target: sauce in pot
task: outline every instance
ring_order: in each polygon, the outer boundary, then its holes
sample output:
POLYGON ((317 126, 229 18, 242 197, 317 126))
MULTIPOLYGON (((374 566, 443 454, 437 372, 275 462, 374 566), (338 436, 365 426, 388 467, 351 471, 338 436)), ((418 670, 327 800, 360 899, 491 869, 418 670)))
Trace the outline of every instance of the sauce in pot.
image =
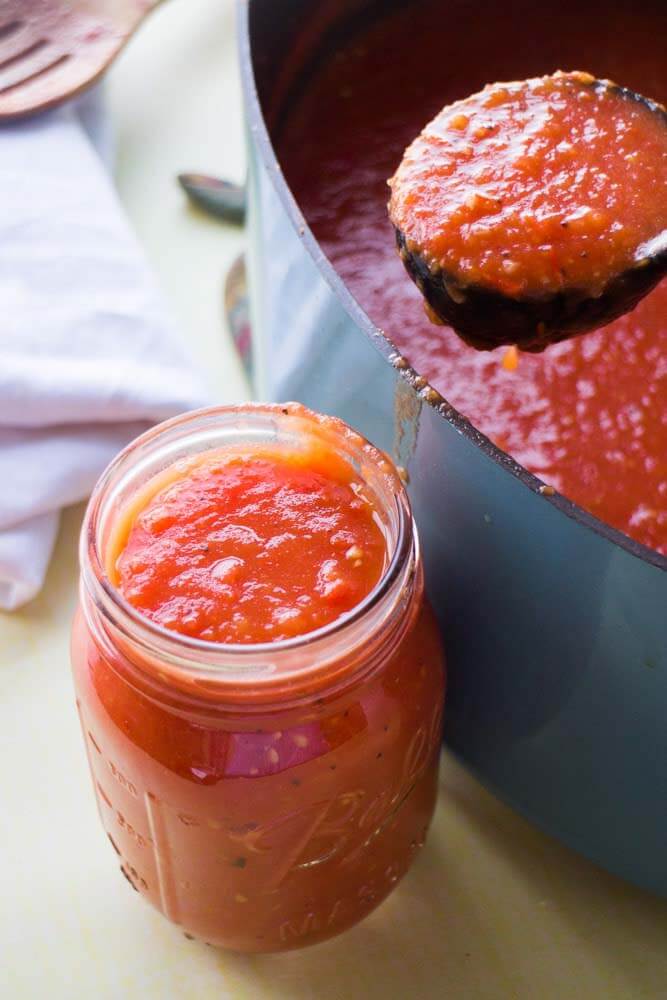
POLYGON ((661 1, 631 8, 606 3, 537 5, 516 0, 500 32, 498 16, 483 17, 483 9, 462 3, 421 3, 399 11, 351 38, 309 81, 277 139, 285 175, 324 250, 366 312, 416 368, 471 422, 524 466, 606 522, 662 553, 667 554, 667 282, 663 282, 632 311, 602 330, 552 346, 539 356, 508 354, 505 348, 483 354, 465 345, 449 328, 433 326, 423 314, 421 295, 404 273, 386 212, 387 182, 408 143, 440 108, 483 86, 487 80, 538 76, 562 66, 585 65, 599 77, 619 79, 633 89, 664 103, 667 93, 664 57, 667 9, 661 1), (478 59, 469 63, 470 45, 456 45, 459 32, 474 33, 478 59))

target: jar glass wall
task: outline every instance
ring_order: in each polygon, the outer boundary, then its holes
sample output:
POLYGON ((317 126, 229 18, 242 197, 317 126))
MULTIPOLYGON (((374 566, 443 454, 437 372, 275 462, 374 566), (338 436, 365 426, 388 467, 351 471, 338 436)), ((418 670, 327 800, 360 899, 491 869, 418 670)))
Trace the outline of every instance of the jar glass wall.
POLYGON ((122 453, 105 473, 92 496, 81 538, 81 604, 74 623, 72 656, 78 707, 102 822, 129 883, 186 932, 214 944, 247 951, 279 950, 323 940, 360 920, 390 892, 422 845, 435 803, 444 687, 443 658, 435 622, 425 601, 418 543, 403 484, 388 459, 340 422, 292 405, 210 409, 172 420, 147 433, 122 453), (347 458, 373 495, 391 556, 382 579, 360 605, 319 631, 265 645, 223 646, 170 632, 140 616, 111 585, 104 570, 106 545, 120 512, 148 480, 173 463, 196 452, 258 441, 296 448, 310 436, 320 438, 347 458))

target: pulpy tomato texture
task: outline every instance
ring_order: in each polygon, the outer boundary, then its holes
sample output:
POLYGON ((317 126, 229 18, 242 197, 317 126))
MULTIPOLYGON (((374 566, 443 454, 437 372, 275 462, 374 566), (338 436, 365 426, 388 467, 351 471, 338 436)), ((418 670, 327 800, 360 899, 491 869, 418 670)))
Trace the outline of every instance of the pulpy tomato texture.
POLYGON ((317 630, 360 603, 378 581, 386 561, 386 542, 361 481, 353 476, 350 466, 331 455, 309 452, 308 466, 297 457, 275 450, 273 454, 212 454, 183 473, 173 470, 174 481, 160 490, 135 517, 114 569, 118 587, 129 602, 151 620, 177 632, 218 643, 258 643, 275 641, 317 630))

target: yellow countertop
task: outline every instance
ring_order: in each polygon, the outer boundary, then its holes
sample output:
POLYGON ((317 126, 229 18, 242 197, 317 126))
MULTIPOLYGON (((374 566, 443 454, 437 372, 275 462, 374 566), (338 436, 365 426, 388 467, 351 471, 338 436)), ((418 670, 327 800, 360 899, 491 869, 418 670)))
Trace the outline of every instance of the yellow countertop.
MULTIPOLYGON (((189 940, 130 892, 98 822, 74 705, 68 658, 68 632, 77 594, 76 540, 82 509, 66 511, 46 588, 36 600, 17 614, 0 616, 0 997, 4 1000, 70 1000, 81 997, 110 1000, 437 1000, 667 1000, 667 903, 622 883, 538 832, 489 795, 448 756, 443 757, 440 798, 433 828, 422 856, 391 898, 363 924, 332 942, 280 956, 236 957, 189 940)), ((201 170, 243 179, 243 151, 232 0, 172 0, 157 11, 111 73, 110 95, 118 142, 119 190, 186 339, 208 372, 217 399, 232 402, 248 397, 248 387, 224 328, 222 301, 223 273, 243 246, 242 234, 188 208, 173 178, 181 169, 201 170)))

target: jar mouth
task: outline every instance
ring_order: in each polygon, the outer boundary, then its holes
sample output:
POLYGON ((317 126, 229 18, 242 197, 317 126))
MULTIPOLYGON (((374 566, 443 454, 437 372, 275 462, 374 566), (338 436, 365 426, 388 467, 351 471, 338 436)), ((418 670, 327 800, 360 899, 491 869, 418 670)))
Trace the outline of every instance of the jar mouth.
POLYGON ((278 671, 284 679, 298 672, 276 662, 309 649, 309 660, 318 660, 317 650, 331 652, 331 646, 353 647, 360 638, 360 625, 382 609, 388 612, 406 583, 406 567, 415 568, 417 542, 407 493, 394 464, 382 452, 338 418, 320 415, 297 403, 275 404, 251 404, 236 406, 216 406, 189 412, 159 424, 138 437, 116 456, 99 479, 91 495, 85 515, 80 540, 80 557, 83 597, 92 600, 104 622, 134 645, 165 663, 199 674, 223 678, 227 675, 253 675, 253 682, 278 671), (378 582, 360 603, 319 629, 274 642, 226 644, 192 637, 155 623, 130 604, 110 579, 105 568, 105 544, 114 516, 136 489, 162 469, 187 456, 219 447, 221 442, 296 440, 305 434, 316 435, 334 442, 373 492, 382 511, 389 552, 387 565, 378 582))

